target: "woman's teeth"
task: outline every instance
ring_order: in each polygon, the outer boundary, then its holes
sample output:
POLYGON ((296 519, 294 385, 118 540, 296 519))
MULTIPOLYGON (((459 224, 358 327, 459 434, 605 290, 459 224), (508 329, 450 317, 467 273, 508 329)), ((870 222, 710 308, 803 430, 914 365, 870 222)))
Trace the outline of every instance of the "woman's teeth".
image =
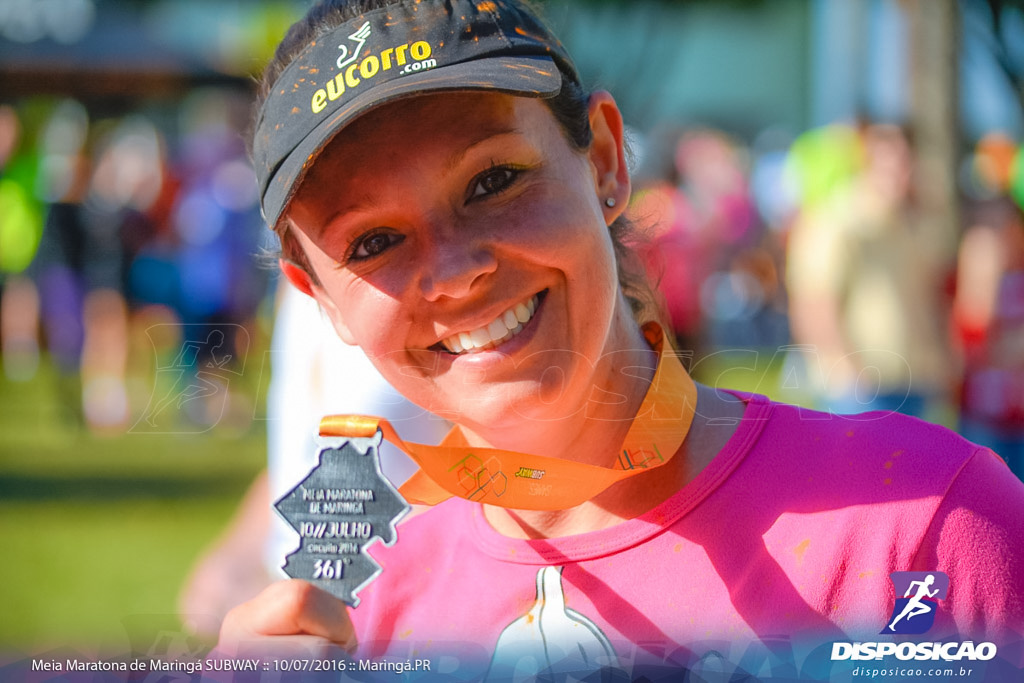
POLYGON ((468 353, 490 349, 495 347, 517 335, 534 314, 539 298, 535 295, 527 300, 514 306, 506 311, 486 326, 467 332, 462 332, 443 340, 443 344, 448 351, 455 354, 468 353))

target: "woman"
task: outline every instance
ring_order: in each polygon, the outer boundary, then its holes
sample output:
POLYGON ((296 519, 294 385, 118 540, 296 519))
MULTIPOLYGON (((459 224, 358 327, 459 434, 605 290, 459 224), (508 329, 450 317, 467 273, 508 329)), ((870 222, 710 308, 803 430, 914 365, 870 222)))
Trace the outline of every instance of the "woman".
MULTIPOLYGON (((947 572, 952 587, 936 616, 934 634, 1008 639, 1021 631, 1023 488, 993 455, 940 428, 886 413, 845 420, 693 384, 662 338, 645 289, 631 269, 622 214, 630 193, 619 110, 608 93, 585 94, 564 48, 520 2, 411 1, 401 2, 324 2, 291 29, 268 72, 253 146, 267 220, 281 235, 285 276, 319 303, 344 341, 361 346, 384 376, 408 399, 457 423, 468 451, 498 453, 501 487, 492 475, 480 488, 452 498, 402 524, 396 546, 373 550, 384 571, 350 612, 337 599, 300 581, 281 582, 227 616, 220 647, 274 648, 291 639, 338 644, 362 657, 449 658, 464 679, 543 673, 637 672, 705 665, 762 668, 797 650, 878 632, 893 619, 893 571, 947 572), (526 484, 505 468, 517 457, 530 464, 526 484)), ((427 459, 420 463, 435 484, 445 475, 427 459)))

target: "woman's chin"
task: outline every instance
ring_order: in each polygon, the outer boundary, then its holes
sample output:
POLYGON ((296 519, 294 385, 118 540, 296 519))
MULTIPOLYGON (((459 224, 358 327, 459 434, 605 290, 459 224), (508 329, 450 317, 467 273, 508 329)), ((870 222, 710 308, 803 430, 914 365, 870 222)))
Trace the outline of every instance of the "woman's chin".
POLYGON ((493 386, 460 402, 453 411, 444 413, 447 418, 485 440, 494 447, 516 449, 523 449, 509 444, 535 442, 541 434, 579 411, 575 410, 566 415, 558 414, 559 407, 564 408, 565 404, 546 398, 543 383, 519 381, 493 386))

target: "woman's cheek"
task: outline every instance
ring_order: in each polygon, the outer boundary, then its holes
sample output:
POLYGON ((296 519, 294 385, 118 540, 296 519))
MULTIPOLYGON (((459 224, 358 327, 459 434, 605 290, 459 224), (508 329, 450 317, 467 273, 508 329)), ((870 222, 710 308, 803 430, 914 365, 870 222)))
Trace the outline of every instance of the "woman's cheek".
POLYGON ((381 356, 404 352, 403 337, 401 333, 402 328, 393 306, 389 306, 387 301, 381 301, 375 297, 361 299, 357 305, 353 306, 352 317, 356 321, 353 331, 357 343, 370 357, 381 356))

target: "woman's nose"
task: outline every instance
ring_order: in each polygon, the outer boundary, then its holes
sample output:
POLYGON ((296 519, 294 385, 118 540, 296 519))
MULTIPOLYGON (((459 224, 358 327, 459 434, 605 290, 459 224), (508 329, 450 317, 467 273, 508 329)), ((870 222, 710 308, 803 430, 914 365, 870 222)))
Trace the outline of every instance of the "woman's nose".
POLYGON ((427 301, 436 301, 445 297, 458 298, 469 295, 478 283, 482 283, 486 276, 497 269, 497 261, 493 249, 481 240, 466 237, 456 234, 433 240, 425 246, 426 253, 421 255, 422 270, 420 280, 421 293, 427 301))

